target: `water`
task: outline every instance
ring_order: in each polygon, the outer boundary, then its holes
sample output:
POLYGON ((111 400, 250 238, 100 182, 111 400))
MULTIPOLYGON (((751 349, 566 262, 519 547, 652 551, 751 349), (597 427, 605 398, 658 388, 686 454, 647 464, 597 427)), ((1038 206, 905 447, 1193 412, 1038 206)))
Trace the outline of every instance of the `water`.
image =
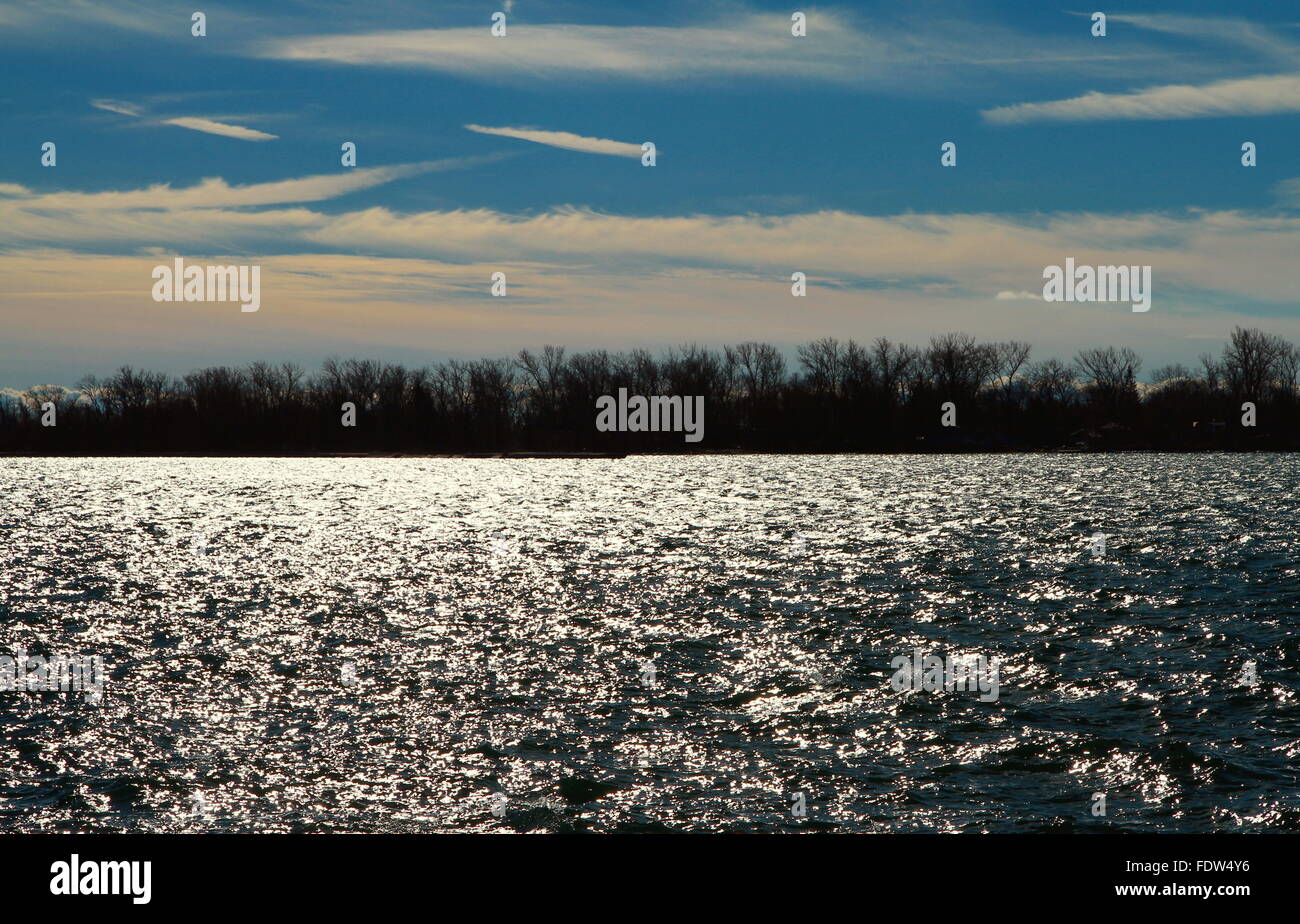
POLYGON ((99 703, 73 692, 0 693, 0 829, 16 831, 1251 831, 1300 829, 1297 612, 1300 461, 1289 455, 691 457, 600 460, 319 459, 5 459, 0 477, 0 652, 101 654, 108 674, 99 703), (895 692, 890 660, 916 651, 1001 656, 998 700, 984 703, 978 691, 895 692), (1094 793, 1106 794, 1106 815, 1093 816, 1094 793), (1091 554, 1096 532, 1107 534, 1105 555, 1091 554))

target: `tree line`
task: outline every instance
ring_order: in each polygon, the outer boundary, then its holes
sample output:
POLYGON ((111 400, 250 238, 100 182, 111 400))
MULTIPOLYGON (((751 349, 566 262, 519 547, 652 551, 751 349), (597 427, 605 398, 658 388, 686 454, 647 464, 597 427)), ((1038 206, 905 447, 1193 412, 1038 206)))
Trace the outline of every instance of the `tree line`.
POLYGON ((1072 360, 1031 360, 1031 346, 1020 341, 982 342, 965 333, 943 334, 918 347, 879 338, 868 345, 826 337, 798 347, 794 364, 771 344, 747 342, 715 349, 689 344, 655 356, 646 350, 570 352, 557 346, 521 350, 513 359, 454 360, 419 368, 367 359, 328 358, 314 374, 293 363, 206 367, 179 378, 124 366, 106 378, 85 377, 73 388, 43 385, 0 397, 0 452, 20 454, 310 454, 328 452, 462 453, 535 452, 769 451, 774 452, 1039 450, 1044 449, 1291 449, 1300 444, 1300 350, 1279 336, 1238 327, 1218 355, 1203 354, 1195 368, 1168 365, 1141 382, 1141 358, 1129 348, 1099 347, 1080 350, 1072 360), (638 395, 705 396, 705 440, 686 444, 679 433, 597 432, 595 400, 621 388, 638 395), (342 425, 346 402, 355 406, 355 426, 342 425))

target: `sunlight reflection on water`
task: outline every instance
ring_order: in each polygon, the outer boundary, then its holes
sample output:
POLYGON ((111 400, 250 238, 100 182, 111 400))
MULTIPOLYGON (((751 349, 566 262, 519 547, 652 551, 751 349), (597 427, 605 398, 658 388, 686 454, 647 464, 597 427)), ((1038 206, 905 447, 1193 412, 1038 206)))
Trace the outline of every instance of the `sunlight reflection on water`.
POLYGON ((0 651, 100 653, 110 675, 100 704, 65 693, 0 693, 4 830, 524 831, 747 830, 1220 830, 1300 828, 1296 660, 1298 465, 1292 456, 987 456, 639 457, 618 460, 298 459, 8 459, 0 483, 0 651), (1004 658, 997 702, 958 692, 893 692, 890 660, 913 651, 992 653, 1004 658), (1092 793, 1108 793, 1108 816, 1091 816, 1092 793), (1090 535, 1108 533, 1105 556, 1089 554, 1090 535), (1258 663, 1258 683, 1238 683, 1245 662, 1258 663), (793 794, 806 796, 806 818, 791 814, 793 794))

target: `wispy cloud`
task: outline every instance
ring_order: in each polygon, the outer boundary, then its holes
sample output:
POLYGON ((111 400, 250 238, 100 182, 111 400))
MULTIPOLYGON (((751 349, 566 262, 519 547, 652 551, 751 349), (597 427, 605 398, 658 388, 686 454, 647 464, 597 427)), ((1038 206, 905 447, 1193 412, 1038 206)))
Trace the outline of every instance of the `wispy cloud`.
POLYGON ((568 132, 515 127, 490 127, 467 123, 464 128, 474 132, 524 140, 544 145, 589 153, 638 158, 642 157, 642 150, 639 144, 623 142, 600 138, 582 136, 568 132))
POLYGON ((511 25, 508 38, 493 37, 486 27, 392 31, 280 38, 267 41, 258 49, 261 56, 275 59, 426 69, 497 79, 607 75, 643 81, 677 80, 699 75, 742 75, 760 73, 816 79, 849 80, 887 48, 881 43, 829 13, 809 13, 809 30, 818 36, 816 43, 791 37, 789 15, 749 14, 702 26, 651 27, 572 24, 511 25))
POLYGON ((277 135, 241 126, 200 117, 187 116, 167 118, 152 118, 141 107, 134 104, 113 100, 101 99, 90 101, 93 107, 118 114, 140 118, 151 124, 176 126, 205 133, 251 141, 265 141, 278 139, 277 135))
MULTIPOLYGON (((964 298, 987 306, 991 300, 1011 306, 1041 285, 1041 268, 1070 256, 1085 264, 1137 263, 1154 265, 1163 289, 1225 293, 1288 304, 1294 296, 1290 270, 1300 243, 1300 217, 1274 212, 1197 211, 1179 215, 1064 212, 1047 215, 935 214, 876 216, 837 211, 776 215, 628 216, 570 207, 522 215, 482 209, 401 213, 380 206, 326 213, 301 206, 426 172, 473 165, 481 157, 370 168, 238 187, 214 178, 181 190, 163 185, 132 191, 35 193, 18 186, 0 189, 0 250, 49 246, 115 254, 131 253, 163 240, 190 253, 218 247, 270 254, 354 252, 359 245, 372 257, 427 259, 453 264, 477 264, 487 252, 504 263, 537 265, 569 278, 602 276, 647 279, 684 271, 775 284, 796 268, 846 289, 922 294, 935 299, 964 298)), ((1294 197, 1300 184, 1288 182, 1278 192, 1294 197)))
MULTIPOLYGON (((826 81, 859 88, 892 88, 909 93, 951 93, 999 74, 1084 75, 1156 82, 1170 78, 1208 80, 1230 74, 1246 58, 1283 53, 1285 41, 1232 20, 1203 20, 1237 45, 1237 55, 1185 55, 1147 44, 1132 30, 1106 38, 1104 54, 1094 46, 1081 53, 1075 36, 1056 28, 1033 33, 983 14, 975 18, 891 8, 885 17, 843 3, 839 9, 807 9, 808 33, 803 39, 791 36, 789 12, 754 12, 741 0, 699 5, 689 21, 652 26, 516 21, 512 15, 507 39, 492 37, 486 20, 459 28, 409 29, 408 25, 425 17, 420 3, 355 4, 347 0, 316 0, 311 4, 258 5, 220 8, 220 27, 203 40, 204 53, 347 65, 428 70, 497 82, 535 83, 603 77, 654 83, 735 77, 778 80, 826 81), (329 22, 335 33, 319 34, 320 22, 329 22)), ((0 43, 40 40, 70 47, 96 43, 104 34, 119 42, 125 30, 156 38, 178 39, 174 8, 163 0, 8 0, 0 9, 0 43)), ((1191 17, 1126 17, 1147 32, 1175 33, 1206 28, 1191 17)))
POLYGON ((0 201, 0 216, 8 212, 95 212, 141 210, 177 211, 181 210, 237 208, 323 201, 397 180, 428 173, 473 167, 501 160, 508 154, 491 154, 379 167, 351 169, 343 172, 232 187, 222 178, 208 178, 191 187, 177 189, 168 184, 159 184, 143 189, 125 191, 36 193, 15 184, 0 186, 0 193, 7 193, 10 198, 0 201))
MULTIPOLYGON (((367 348, 407 350, 513 351, 523 344, 561 341, 580 346, 682 341, 725 342, 737 335, 787 344, 829 334, 923 340, 936 330, 977 328, 987 338, 1029 337, 1044 351, 1068 354, 1083 344, 1119 342, 1157 351, 1192 335, 1220 335, 1234 323, 1260 324, 1285 335, 1300 335, 1290 271, 1300 246, 1300 217, 1276 211, 1099 214, 1063 212, 1040 215, 942 214, 863 215, 836 210, 793 214, 630 216, 569 207, 522 215, 483 209, 398 213, 381 207, 329 212, 295 204, 330 198, 429 166, 410 164, 240 187, 215 179, 178 191, 165 186, 126 192, 40 194, 12 185, 0 189, 0 310, 17 334, 5 343, 7 369, 52 349, 138 356, 145 342, 160 356, 188 350, 184 364, 252 355, 252 350, 334 352, 367 348), (226 305, 160 306, 149 298, 151 267, 178 253, 198 262, 241 262, 251 253, 263 268, 264 311, 232 321, 226 305), (1149 315, 1135 315, 1122 305, 1044 305, 1035 295, 1044 265, 1059 264, 1068 255, 1085 264, 1152 264, 1158 301, 1149 315), (508 272, 511 296, 485 311, 488 280, 496 270, 508 272), (818 281, 792 311, 789 278, 795 269, 818 281)), ((30 365, 32 380, 49 377, 48 360, 30 365)))
POLYGON ((1224 76, 1216 81, 1157 85, 1123 92, 1091 92, 1065 99, 1009 105, 984 110, 981 115, 990 123, 1010 124, 1043 121, 1156 120, 1261 115, 1300 111, 1300 45, 1275 29, 1243 19, 1162 14, 1114 14, 1108 17, 1111 24, 1124 24, 1203 45, 1220 46, 1214 50, 1196 47, 1196 60, 1217 62, 1221 70, 1247 72, 1241 76, 1224 76), (1259 74, 1261 60, 1268 63, 1275 72, 1270 74, 1259 74))
POLYGON ((237 125, 223 123, 208 119, 197 117, 178 117, 162 120, 162 124, 171 125, 211 134, 251 141, 264 141, 278 139, 276 135, 237 125))
POLYGON ((982 114, 987 121, 1000 124, 1024 123, 1038 121, 1075 121, 1173 119, 1260 115, 1300 111, 1300 75, 1269 75, 1221 81, 1201 86, 1179 85, 1161 86, 1128 93, 1110 93, 1092 92, 1070 99, 1013 105, 984 110, 982 114))
POLYGON ((141 107, 129 103, 108 99, 96 99, 90 101, 91 106, 102 110, 119 114, 137 117, 142 117, 144 113, 141 107))
MULTIPOLYGON (((1121 34, 1107 39, 1105 54, 1092 47, 1080 54, 1077 43, 1059 29, 1034 34, 980 15, 977 19, 900 9, 880 18, 846 4, 839 9, 807 9, 808 34, 800 39, 791 35, 789 12, 754 12, 743 1, 697 5, 689 21, 651 26, 517 21, 511 16, 508 38, 492 37, 487 22, 457 28, 411 29, 405 26, 424 17, 418 3, 359 6, 344 0, 318 0, 309 6, 290 4, 219 10, 222 27, 203 40, 204 53, 330 64, 435 71, 488 81, 527 84, 603 78, 650 83, 736 78, 831 82, 855 88, 893 88, 910 94, 940 92, 950 97, 954 86, 967 87, 1001 73, 1077 74, 1157 81, 1177 72, 1185 79, 1212 79, 1225 73, 1222 60, 1176 55, 1121 34), (320 22, 329 22, 335 33, 319 34, 320 22)), ((0 42, 34 40, 83 45, 105 33, 120 41, 119 29, 176 39, 174 11, 161 0, 106 0, 89 6, 81 0, 8 0, 19 5, 13 27, 0 35, 0 42)))
POLYGON ((1110 23, 1126 23, 1149 30, 1219 45, 1235 45, 1257 55, 1263 55, 1294 64, 1300 48, 1294 41, 1272 29, 1249 20, 1223 17, 1202 17, 1165 14, 1134 14, 1112 13, 1107 17, 1110 23))
POLYGON ((493 81, 535 82, 609 78, 641 82, 668 82, 739 77, 830 82, 857 87, 891 86, 913 92, 941 87, 950 94, 954 76, 1029 69, 1071 73, 1127 75, 1167 72, 1172 58, 1132 40, 1112 40, 1106 55, 1073 53, 1059 36, 1030 35, 998 24, 931 17, 909 19, 906 13, 865 25, 849 12, 807 10, 807 37, 792 37, 790 15, 739 11, 717 20, 668 26, 629 26, 574 24, 512 24, 507 38, 492 37, 486 27, 284 36, 267 39, 252 49, 257 56, 282 60, 429 70, 493 81))
MULTIPOLYGON (((0 23, 13 28, 0 33, 0 43, 18 41, 29 42, 34 38, 58 38, 83 43, 88 35, 120 41, 124 34, 132 33, 165 39, 178 37, 178 25, 184 25, 180 34, 188 38, 190 10, 181 10, 166 0, 57 0, 6 0, 0 8, 0 23)), ((272 20, 267 10, 247 10, 228 3, 203 7, 211 15, 218 15, 224 29, 237 34, 264 27, 272 20)), ((335 12, 347 13, 350 5, 344 0, 315 0, 311 15, 332 18, 335 12), (333 8, 322 11, 315 9, 322 6, 333 8)))
POLYGON ((1258 214, 1200 213, 1181 216, 1061 214, 1020 219, 986 215, 908 215, 876 217, 830 212, 788 216, 685 216, 646 219, 571 210, 522 217, 483 210, 394 215, 378 208, 332 215, 296 208, 265 211, 192 210, 158 213, 96 212, 61 216, 68 242, 108 230, 130 252, 10 246, 33 230, 0 218, 0 310, 14 330, 3 365, 15 382, 50 379, 51 359, 22 366, 28 355, 142 356, 142 343, 180 365, 291 355, 379 349, 430 353, 448 348, 478 354, 512 353, 522 345, 561 341, 576 347, 732 342, 736 336, 793 344, 828 334, 922 341, 936 331, 972 328, 987 339, 1030 338, 1041 355, 1069 355, 1080 346, 1118 341, 1156 354, 1192 335, 1220 336, 1234 324, 1259 325, 1293 338, 1300 334, 1288 272, 1300 243, 1300 219, 1262 219, 1258 214), (1045 305, 1040 301, 990 298, 989 292, 1028 293, 1042 284, 1041 269, 1068 256, 1093 264, 1136 262, 1155 266, 1156 302, 1149 315, 1135 315, 1123 305, 1045 305), (151 267, 179 253, 196 262, 244 262, 251 251, 263 270, 263 311, 231 318, 227 305, 161 306, 149 299, 151 267), (796 267, 820 282, 794 306, 788 278, 796 267), (496 270, 509 274, 510 298, 491 300, 487 281, 496 270), (865 275, 880 284, 855 286, 850 282, 865 275), (367 254, 352 252, 364 240, 367 254))

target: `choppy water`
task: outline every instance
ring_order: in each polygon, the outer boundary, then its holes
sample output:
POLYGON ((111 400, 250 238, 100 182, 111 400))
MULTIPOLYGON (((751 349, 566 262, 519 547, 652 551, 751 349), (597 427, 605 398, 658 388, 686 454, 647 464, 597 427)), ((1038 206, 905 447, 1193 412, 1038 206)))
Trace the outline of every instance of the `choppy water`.
POLYGON ((109 673, 98 704, 75 693, 0 693, 0 828, 5 830, 522 831, 888 831, 1220 831, 1300 829, 1299 461, 1293 455, 988 456, 951 457, 678 457, 613 461, 400 459, 4 460, 0 465, 0 652, 102 654, 109 673), (894 692, 890 660, 917 650, 1003 657, 997 702, 970 692, 894 692), (1093 533, 1108 534, 1104 557, 1091 554, 1093 533), (1091 814, 1097 792, 1106 793, 1106 816, 1091 814))

